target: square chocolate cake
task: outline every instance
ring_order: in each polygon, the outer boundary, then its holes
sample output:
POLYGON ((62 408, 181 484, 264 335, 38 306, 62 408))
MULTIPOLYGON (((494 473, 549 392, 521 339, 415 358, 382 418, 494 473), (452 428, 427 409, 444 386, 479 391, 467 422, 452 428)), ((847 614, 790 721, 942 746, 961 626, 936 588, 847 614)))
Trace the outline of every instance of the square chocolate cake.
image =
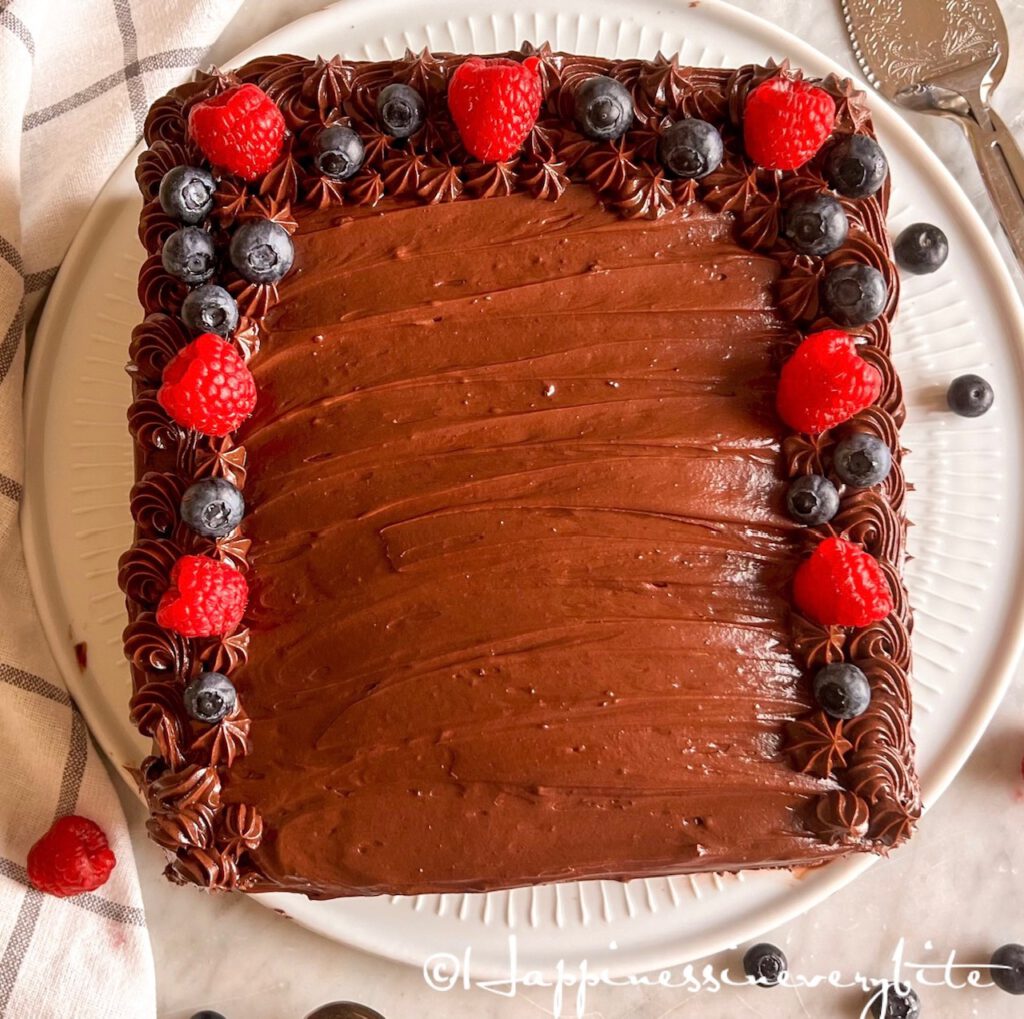
POLYGON ((423 53, 381 63, 271 56, 180 86, 151 107, 137 177, 142 194, 140 299, 146 316, 132 336, 135 541, 119 570, 130 617, 124 640, 133 675, 132 719, 154 747, 136 775, 151 807, 150 835, 170 853, 169 877, 207 887, 299 891, 313 897, 485 890, 556 881, 816 865, 853 852, 884 853, 908 837, 921 810, 910 727, 910 615, 904 583, 903 395, 888 352, 899 287, 885 222, 889 182, 864 99, 846 80, 808 78, 783 63, 727 69, 682 67, 675 58, 614 60, 526 47, 497 58, 423 53))

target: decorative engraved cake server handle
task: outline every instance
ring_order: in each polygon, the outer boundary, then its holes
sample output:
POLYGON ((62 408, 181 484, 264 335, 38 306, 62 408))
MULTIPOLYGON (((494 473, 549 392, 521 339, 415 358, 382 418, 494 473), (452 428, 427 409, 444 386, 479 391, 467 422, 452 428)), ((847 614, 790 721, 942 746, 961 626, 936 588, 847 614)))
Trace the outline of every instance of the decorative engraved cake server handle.
POLYGON ((995 0, 842 0, 843 11, 856 56, 870 82, 891 101, 906 109, 955 119, 964 127, 990 197, 1016 257, 1024 271, 1024 156, 1002 119, 990 107, 991 95, 1005 74, 1009 48, 1006 26, 995 0))

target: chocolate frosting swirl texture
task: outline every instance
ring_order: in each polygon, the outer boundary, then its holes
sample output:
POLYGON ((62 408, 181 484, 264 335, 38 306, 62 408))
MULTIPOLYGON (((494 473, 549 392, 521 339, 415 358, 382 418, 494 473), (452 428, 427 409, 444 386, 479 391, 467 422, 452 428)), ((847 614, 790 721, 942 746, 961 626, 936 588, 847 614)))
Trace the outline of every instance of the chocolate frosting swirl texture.
MULTIPOLYGON (((855 850, 883 851, 907 837, 920 810, 910 731, 910 619, 903 583, 902 393, 888 354, 898 286, 884 224, 889 190, 845 204, 850 238, 826 259, 794 255, 778 232, 785 202, 825 190, 820 156, 795 174, 772 174, 749 164, 739 129, 747 90, 785 67, 686 68, 675 57, 622 61, 554 53, 545 45, 536 52, 545 94, 538 125, 510 161, 483 165, 467 156, 445 105, 447 79, 463 57, 425 52, 377 63, 275 56, 189 83, 153 104, 137 178, 146 201, 139 230, 148 253, 138 289, 146 317, 131 340, 137 480, 130 502, 138 534, 119 571, 132 617, 124 638, 135 684, 131 715, 155 747, 138 774, 151 806, 150 835, 171 854, 171 879, 210 887, 300 891, 314 897, 491 889, 546 881, 817 864, 855 850), (294 233, 295 269, 277 285, 257 286, 220 271, 245 318, 233 340, 248 360, 260 394, 254 415, 233 435, 213 440, 178 428, 154 399, 164 364, 190 339, 178 317, 185 288, 163 270, 158 248, 169 226, 154 197, 165 169, 198 156, 185 133, 190 105, 239 81, 258 83, 280 106, 290 133, 277 165, 260 181, 219 180, 210 227, 221 251, 236 223, 269 217, 294 233), (854 260, 879 267, 891 287, 887 310, 861 333, 864 355, 883 375, 883 396, 846 426, 815 436, 789 434, 773 410, 778 367, 805 331, 829 326, 817 296, 828 269, 854 260), (792 613, 789 579, 815 541, 836 532, 878 556, 898 602, 890 618, 862 630, 820 626, 792 613), (153 613, 176 557, 186 551, 220 557, 246 571, 252 597, 242 629, 221 639, 187 640, 161 630, 153 613), (787 478, 830 471, 834 444, 850 430, 871 431, 891 444, 895 466, 884 486, 841 491, 840 511, 828 527, 801 530, 782 512, 787 478), (723 165, 702 182, 667 178, 656 157, 661 131, 681 115, 707 118, 723 131, 723 165), (175 517, 182 490, 198 477, 224 477, 243 487, 248 511, 238 532, 216 542, 188 532, 175 517), (572 123, 574 90, 593 73, 616 76, 633 94, 637 124, 618 142, 591 142, 572 123), (865 715, 841 724, 814 707, 810 681, 818 667, 853 661, 868 675, 873 697, 865 715), (182 689, 204 668, 229 674, 240 696, 237 712, 211 727, 190 720, 181 708, 182 689), (345 183, 320 176, 311 157, 317 131, 334 122, 354 127, 367 149, 363 169, 345 183), (404 142, 380 133, 375 96, 393 80, 413 84, 427 101, 426 126, 404 142)), ((839 132, 872 131, 862 95, 831 78, 839 132)))

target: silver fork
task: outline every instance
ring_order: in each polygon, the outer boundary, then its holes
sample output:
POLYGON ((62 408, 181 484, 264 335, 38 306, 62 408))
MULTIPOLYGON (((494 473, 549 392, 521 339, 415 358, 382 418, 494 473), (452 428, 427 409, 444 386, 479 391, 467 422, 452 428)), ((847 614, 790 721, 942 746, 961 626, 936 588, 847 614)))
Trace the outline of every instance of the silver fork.
POLYGON ((1024 271, 1024 156, 1003 121, 990 106, 991 96, 1005 74, 1009 48, 1007 29, 996 0, 842 0, 843 13, 856 56, 870 83, 889 100, 906 109, 956 119, 965 130, 997 215, 1020 265, 1024 271))

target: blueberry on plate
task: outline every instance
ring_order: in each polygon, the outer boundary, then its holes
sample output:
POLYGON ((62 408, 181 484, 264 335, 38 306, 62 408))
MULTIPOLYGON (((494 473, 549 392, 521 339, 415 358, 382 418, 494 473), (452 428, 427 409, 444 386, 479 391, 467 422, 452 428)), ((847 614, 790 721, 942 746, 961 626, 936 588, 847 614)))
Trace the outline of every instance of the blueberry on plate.
POLYGON ((992 954, 990 975, 997 987, 1012 995, 1024 995, 1024 945, 1011 943, 1000 947, 992 954))
POLYGON ((831 146, 828 152, 824 168, 826 177, 833 188, 842 195, 852 198, 866 197, 877 192, 884 182, 888 173, 888 164, 882 149, 875 140, 863 135, 851 135, 831 146))
POLYGON ((226 1019, 221 1013, 209 1010, 203 1010, 193 1015, 190 1019, 226 1019))
POLYGON ((815 675, 813 686, 815 699, 821 708, 833 718, 848 720, 863 714, 869 705, 871 698, 870 686, 866 676, 860 668, 846 663, 832 663, 821 668, 815 675))
POLYGON ((811 474, 798 477, 792 481, 787 492, 787 508, 793 519, 802 524, 813 526, 827 522, 835 515, 839 507, 839 498, 837 488, 826 477, 811 474))
POLYGON ((824 279, 822 297, 825 311, 837 324, 848 326, 865 324, 877 318, 884 309, 889 296, 884 277, 878 269, 864 264, 855 263, 840 266, 831 270, 824 279))
POLYGON ((198 333, 213 333, 223 336, 228 336, 238 323, 239 314, 236 301, 226 289, 217 285, 208 283, 190 291, 183 301, 181 312, 181 317, 186 326, 198 333))
POLYGON ((659 142, 658 153, 660 162, 675 177, 686 179, 700 179, 712 172, 721 164, 724 152, 721 135, 711 123, 695 118, 687 118, 674 122, 666 128, 659 142))
POLYGON ((574 114, 577 125, 584 135, 595 140, 614 140, 619 138, 631 127, 634 117, 634 104, 629 92, 619 81, 607 76, 597 75, 587 78, 579 87, 575 95, 574 114))
POLYGON ((205 169, 189 166, 179 166, 171 169, 162 178, 159 190, 159 201, 162 209, 169 216, 189 225, 197 224, 207 216, 213 207, 213 200, 216 184, 211 174, 205 169))
POLYGON ((184 702, 186 710, 190 716, 197 721, 208 724, 216 723, 235 710, 237 699, 235 688, 227 676, 216 672, 206 672, 201 674, 184 689, 184 702))
POLYGON ((244 497, 237 487, 224 478, 210 478, 195 482, 185 491, 180 506, 181 519, 198 534, 211 538, 225 537, 237 527, 244 515, 245 507, 244 497))
POLYGON ((788 969, 788 963, 785 955, 781 949, 769 943, 759 943, 748 949, 743 958, 744 973, 759 986, 771 987, 778 984, 788 969))
POLYGON ((273 284, 281 280, 291 267, 294 255, 294 249, 288 232, 279 224, 270 220, 255 220, 245 223, 237 228, 231 239, 229 253, 232 264, 245 279, 252 283, 273 284))
POLYGON ((365 148, 359 135, 353 129, 340 125, 332 125, 319 132, 316 141, 316 165, 324 176, 340 181, 349 179, 355 175, 362 166, 365 155, 365 148))
POLYGON ((917 1019, 920 1015, 920 1001, 918 995, 909 985, 885 983, 875 992, 870 1004, 871 1013, 874 1019, 917 1019))
POLYGON ((947 391, 947 404, 952 411, 960 416, 973 418, 985 414, 991 407, 994 401, 994 393, 991 385, 983 378, 974 374, 965 374, 954 379, 947 391))
POLYGON ((316 1009, 305 1018, 307 1019, 385 1019, 381 1014, 365 1005, 347 1001, 340 1001, 326 1004, 316 1009))
POLYGON ((377 101, 377 111, 379 120, 386 133, 397 139, 408 138, 422 127, 425 120, 426 106, 423 96, 411 86, 399 83, 388 84, 379 94, 377 101))
POLYGON ((197 226, 184 226, 170 234, 165 241, 161 253, 161 258, 164 269, 171 275, 190 285, 194 285, 206 282, 215 273, 216 257, 214 242, 209 233, 197 226))
POLYGON ((932 224, 922 222, 910 225, 900 233, 894 244, 894 252, 897 264, 903 269, 915 275, 921 275, 933 273, 942 266, 948 257, 949 249, 948 239, 945 234, 939 227, 932 224))
POLYGON ((867 488, 879 484, 885 480, 890 472, 892 464, 892 456, 888 445, 877 437, 868 433, 857 432, 840 439, 833 452, 833 468, 836 474, 844 483, 854 487, 867 488))
POLYGON ((848 221, 842 206, 836 199, 826 195, 819 195, 809 200, 791 205, 784 210, 782 233, 794 250, 803 254, 822 256, 837 250, 846 239, 848 232, 848 221))

